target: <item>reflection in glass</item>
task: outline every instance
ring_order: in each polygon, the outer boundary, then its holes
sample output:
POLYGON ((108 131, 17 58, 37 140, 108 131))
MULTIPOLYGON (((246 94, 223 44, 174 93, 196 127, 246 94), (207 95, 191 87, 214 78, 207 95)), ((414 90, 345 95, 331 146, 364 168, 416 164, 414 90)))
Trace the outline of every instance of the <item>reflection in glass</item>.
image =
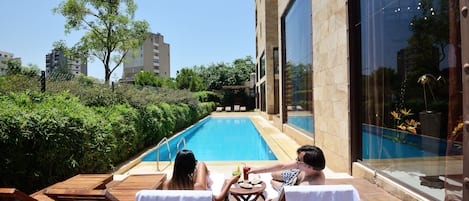
POLYGON ((448 5, 459 5, 453 1, 435 0, 403 0, 399 1, 385 0, 383 1, 361 1, 362 65, 362 108, 364 112, 362 123, 363 160, 374 168, 412 187, 433 199, 443 200, 447 197, 462 197, 462 132, 457 129, 462 116, 461 76, 460 51, 459 20, 457 20, 457 11, 448 5))
POLYGON ((313 121, 312 84, 312 45, 311 1, 307 0, 296 0, 290 8, 284 19, 284 28, 285 34, 283 39, 285 44, 285 62, 284 66, 285 82, 285 95, 286 109, 288 118, 287 120, 289 124, 297 127, 309 133, 314 133, 313 121))

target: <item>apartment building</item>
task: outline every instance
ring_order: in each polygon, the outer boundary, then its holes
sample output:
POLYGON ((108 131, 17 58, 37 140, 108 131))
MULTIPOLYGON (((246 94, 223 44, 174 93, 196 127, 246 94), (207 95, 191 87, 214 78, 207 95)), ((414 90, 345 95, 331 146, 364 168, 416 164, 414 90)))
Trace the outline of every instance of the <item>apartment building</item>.
POLYGON ((126 56, 123 67, 123 74, 122 81, 133 81, 134 76, 139 72, 143 71, 147 71, 152 72, 159 76, 166 77, 170 77, 170 45, 164 42, 164 36, 159 33, 151 33, 144 42, 141 47, 129 52, 126 56))
POLYGON ((6 64, 7 60, 12 59, 16 59, 21 61, 21 58, 15 58, 13 53, 6 52, 4 51, 0 51, 0 75, 6 75, 6 70, 7 66, 6 64))
POLYGON ((464 187, 469 174, 469 165, 467 143, 469 132, 469 116, 469 21, 467 1, 416 1, 412 0, 390 1, 362 1, 256 0, 256 108, 269 120, 273 121, 276 126, 301 144, 314 144, 322 148, 326 157, 327 167, 337 172, 346 172, 354 176, 368 179, 403 200, 469 200, 469 191, 464 187))
POLYGON ((64 53, 63 51, 56 50, 52 50, 50 54, 46 54, 46 77, 50 76, 52 73, 57 72, 57 69, 62 68, 68 68, 69 72, 73 74, 74 75, 82 74, 87 75, 87 62, 82 62, 82 59, 78 58, 67 58, 64 53))

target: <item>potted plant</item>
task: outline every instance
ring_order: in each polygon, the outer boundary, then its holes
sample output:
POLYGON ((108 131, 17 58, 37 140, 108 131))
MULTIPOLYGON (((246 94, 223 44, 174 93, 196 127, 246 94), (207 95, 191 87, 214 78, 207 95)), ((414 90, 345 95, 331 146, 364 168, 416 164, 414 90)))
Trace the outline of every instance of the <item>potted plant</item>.
POLYGON ((421 124, 421 130, 422 134, 429 136, 440 138, 441 118, 441 112, 434 111, 428 108, 429 104, 427 98, 427 89, 430 94, 434 102, 436 102, 436 99, 432 89, 434 85, 438 84, 438 83, 444 79, 440 76, 436 77, 431 74, 424 74, 418 78, 418 83, 422 84, 425 109, 425 111, 419 112, 419 116, 421 124))

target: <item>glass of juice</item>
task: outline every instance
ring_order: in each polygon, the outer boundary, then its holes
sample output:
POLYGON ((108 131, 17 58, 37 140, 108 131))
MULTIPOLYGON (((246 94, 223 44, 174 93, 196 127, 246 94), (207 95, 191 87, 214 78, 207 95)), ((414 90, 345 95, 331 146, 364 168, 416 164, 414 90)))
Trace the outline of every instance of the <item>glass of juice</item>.
POLYGON ((245 182, 249 181, 249 178, 248 171, 251 169, 245 165, 243 168, 243 178, 245 182))

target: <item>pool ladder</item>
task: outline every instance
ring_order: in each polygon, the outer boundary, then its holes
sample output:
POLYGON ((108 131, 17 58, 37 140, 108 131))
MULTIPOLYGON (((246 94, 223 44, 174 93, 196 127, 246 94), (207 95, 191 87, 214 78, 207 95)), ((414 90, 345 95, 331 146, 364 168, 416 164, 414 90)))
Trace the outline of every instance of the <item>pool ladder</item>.
MULTIPOLYGON (((169 143, 169 140, 165 137, 157 144, 156 149, 156 156, 157 170, 160 171, 161 171, 160 167, 159 166, 159 161, 160 163, 159 156, 159 148, 164 144, 168 145, 167 146, 169 162, 167 166, 163 168, 166 169, 171 163, 171 151, 169 143)), ((177 151, 178 153, 180 149, 179 148, 181 144, 182 142, 184 146, 183 149, 187 148, 186 147, 186 142, 184 137, 182 137, 177 144, 177 151)))
POLYGON ((179 141, 177 145, 177 152, 181 151, 180 150, 179 147, 182 141, 184 144, 183 150, 184 149, 186 148, 186 142, 184 137, 182 137, 179 141))
POLYGON ((165 136, 158 144, 156 147, 156 156, 157 170, 160 171, 161 171, 160 167, 159 166, 159 161, 160 163, 159 156, 159 149, 161 145, 165 143, 167 145, 168 153, 169 162, 167 166, 163 168, 166 169, 171 163, 171 152, 169 142, 167 138, 165 136))

